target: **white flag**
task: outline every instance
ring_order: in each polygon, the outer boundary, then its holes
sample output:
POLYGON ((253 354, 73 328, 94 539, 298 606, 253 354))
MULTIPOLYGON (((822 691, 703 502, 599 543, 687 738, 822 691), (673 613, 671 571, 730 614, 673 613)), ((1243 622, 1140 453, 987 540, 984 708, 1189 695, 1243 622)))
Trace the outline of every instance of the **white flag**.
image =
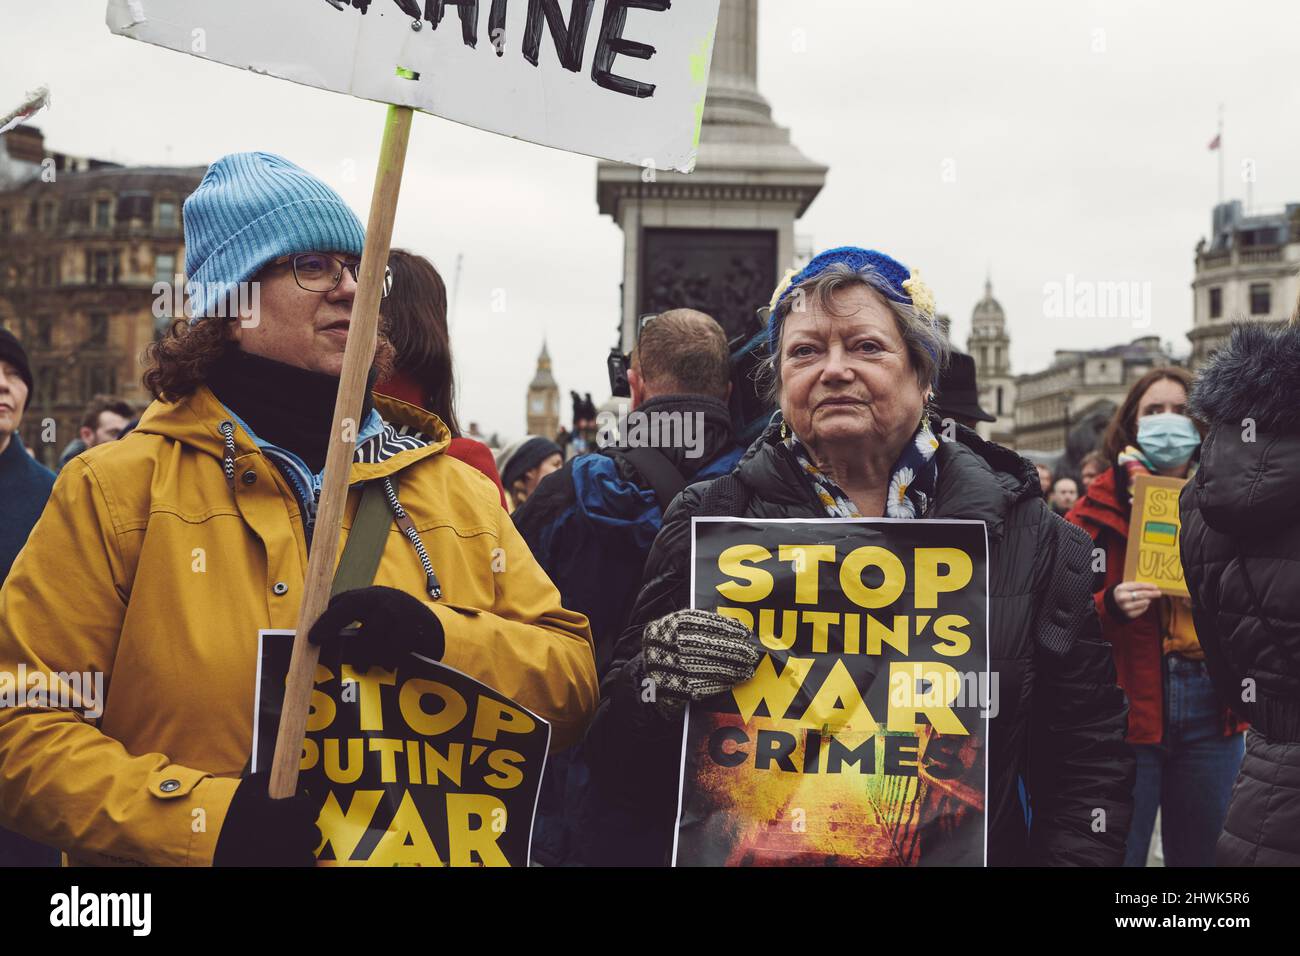
POLYGON ((28 121, 49 105, 50 97, 48 87, 43 86, 27 94, 23 103, 15 110, 0 117, 0 134, 5 133, 28 121))

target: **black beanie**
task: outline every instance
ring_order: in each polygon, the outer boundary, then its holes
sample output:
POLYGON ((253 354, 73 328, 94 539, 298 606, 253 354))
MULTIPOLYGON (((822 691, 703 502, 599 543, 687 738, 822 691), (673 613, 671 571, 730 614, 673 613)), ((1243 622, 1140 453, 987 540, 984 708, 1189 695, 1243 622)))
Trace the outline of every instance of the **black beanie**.
POLYGON ((563 455, 562 451, 556 443, 543 437, 533 437, 523 442, 517 450, 504 462, 501 472, 502 485, 506 488, 510 488, 515 480, 522 478, 528 471, 537 466, 553 455, 563 455))
POLYGON ((0 361, 5 361, 17 367, 20 376, 26 383, 29 393, 33 390, 33 380, 27 355, 21 344, 15 336, 7 330, 0 328, 0 361))

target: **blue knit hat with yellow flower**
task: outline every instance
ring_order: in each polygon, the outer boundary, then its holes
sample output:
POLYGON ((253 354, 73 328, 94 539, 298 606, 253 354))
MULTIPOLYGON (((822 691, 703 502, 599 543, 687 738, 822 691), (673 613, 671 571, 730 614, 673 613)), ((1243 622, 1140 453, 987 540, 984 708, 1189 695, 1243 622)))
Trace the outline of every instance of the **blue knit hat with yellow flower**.
POLYGON ((920 278, 919 272, 912 271, 887 254, 859 247, 845 246, 828 250, 817 255, 801 271, 790 270, 778 286, 771 301, 768 340, 769 353, 775 354, 780 336, 781 320, 778 316, 778 306, 793 295, 798 286, 820 275, 832 267, 841 264, 856 272, 870 269, 885 279, 883 294, 897 302, 912 305, 933 320, 935 306, 932 292, 920 278))

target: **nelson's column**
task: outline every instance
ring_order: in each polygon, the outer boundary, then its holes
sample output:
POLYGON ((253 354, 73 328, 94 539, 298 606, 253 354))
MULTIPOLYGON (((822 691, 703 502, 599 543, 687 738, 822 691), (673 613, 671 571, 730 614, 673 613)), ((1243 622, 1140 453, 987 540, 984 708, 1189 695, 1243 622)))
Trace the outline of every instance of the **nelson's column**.
POLYGON ((620 341, 623 351, 632 348, 638 316, 678 307, 695 308, 715 316, 731 339, 752 330, 756 310, 767 305, 778 280, 795 262, 795 221, 802 216, 824 185, 827 168, 810 160, 790 141, 789 130, 774 124, 769 105, 757 88, 757 0, 722 0, 704 113, 697 167, 688 175, 603 162, 598 166, 598 200, 600 212, 612 216, 625 234, 620 341))

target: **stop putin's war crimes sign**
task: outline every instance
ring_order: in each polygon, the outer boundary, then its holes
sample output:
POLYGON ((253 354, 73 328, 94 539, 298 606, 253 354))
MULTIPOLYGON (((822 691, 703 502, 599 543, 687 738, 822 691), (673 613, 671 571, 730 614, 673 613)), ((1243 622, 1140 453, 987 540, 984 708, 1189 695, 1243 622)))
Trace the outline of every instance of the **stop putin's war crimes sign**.
POLYGON ((693 522, 692 593, 695 607, 738 619, 756 634, 764 652, 753 679, 715 698, 689 706, 684 729, 681 790, 674 859, 675 865, 744 865, 981 866, 986 858, 986 772, 990 691, 988 663, 987 539, 983 522, 873 519, 765 520, 696 517, 693 522))

